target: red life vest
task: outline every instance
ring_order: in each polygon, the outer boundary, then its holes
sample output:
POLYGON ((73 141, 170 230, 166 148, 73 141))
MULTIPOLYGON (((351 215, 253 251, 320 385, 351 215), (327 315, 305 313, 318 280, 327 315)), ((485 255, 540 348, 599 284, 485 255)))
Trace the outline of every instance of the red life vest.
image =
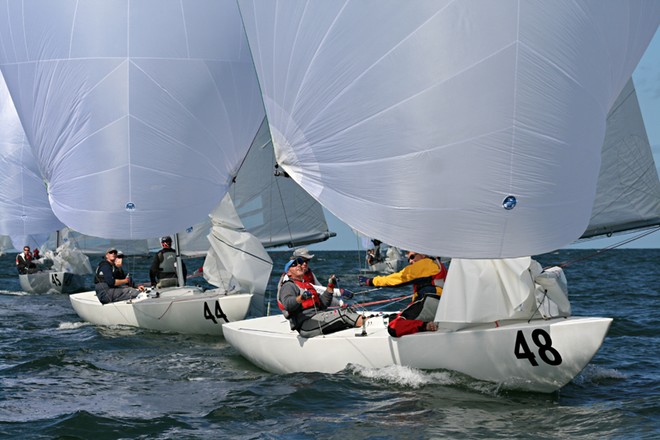
MULTIPOLYGON (((317 307, 321 305, 320 298, 313 285, 309 282, 305 281, 301 281, 289 279, 285 282, 294 282, 299 288, 301 292, 306 291, 311 293, 312 297, 308 299, 303 300, 301 304, 303 309, 307 309, 317 307)), ((281 302, 278 295, 278 306, 288 319, 288 313, 284 306, 281 302)))

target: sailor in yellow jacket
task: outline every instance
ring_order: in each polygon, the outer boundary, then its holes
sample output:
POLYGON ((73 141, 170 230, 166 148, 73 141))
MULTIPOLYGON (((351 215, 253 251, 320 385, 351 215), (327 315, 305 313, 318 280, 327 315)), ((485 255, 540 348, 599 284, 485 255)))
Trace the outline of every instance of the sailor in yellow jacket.
POLYGON ((413 295, 412 302, 416 301, 420 295, 428 294, 441 295, 444 283, 447 273, 446 267, 438 260, 421 253, 409 252, 408 259, 410 264, 400 271, 386 276, 377 276, 373 278, 369 278, 361 276, 359 278, 360 285, 384 287, 397 287, 406 286, 412 284, 413 288, 413 295))

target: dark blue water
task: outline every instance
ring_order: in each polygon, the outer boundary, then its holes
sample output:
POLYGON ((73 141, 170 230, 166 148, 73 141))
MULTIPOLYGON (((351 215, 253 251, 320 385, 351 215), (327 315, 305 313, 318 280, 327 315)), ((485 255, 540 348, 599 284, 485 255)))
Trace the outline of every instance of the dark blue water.
MULTIPOLYGON (((74 312, 66 295, 28 295, 20 292, 12 255, 0 257, 0 438, 160 439, 179 438, 303 439, 556 438, 660 439, 660 373, 659 364, 660 300, 660 250, 614 250, 593 259, 579 261, 565 268, 574 315, 615 317, 603 347, 582 374, 556 394, 543 394, 503 391, 494 384, 480 382, 453 372, 412 370, 403 367, 380 369, 352 368, 337 374, 297 374, 278 376, 263 372, 245 361, 221 338, 166 334, 131 328, 104 328, 83 323, 74 312)), ((356 283, 360 258, 355 252, 317 252, 312 267, 318 275, 338 274, 344 287, 360 290, 356 283)), ((587 250, 565 250, 537 258, 544 265, 580 259, 592 253, 587 250)), ((382 290, 357 297, 361 301, 398 297, 408 291, 382 290)), ((132 260, 129 271, 146 282, 149 259, 132 260)), ((277 273, 288 257, 289 252, 272 253, 277 273)), ((191 273, 200 263, 200 259, 187 262, 191 273)))

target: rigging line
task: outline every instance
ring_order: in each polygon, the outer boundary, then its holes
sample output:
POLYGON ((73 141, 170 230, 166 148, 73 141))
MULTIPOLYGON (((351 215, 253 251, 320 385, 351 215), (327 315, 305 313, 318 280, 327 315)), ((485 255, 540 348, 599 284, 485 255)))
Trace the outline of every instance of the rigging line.
POLYGON ((272 264, 272 261, 268 261, 264 259, 259 256, 252 253, 239 248, 217 236, 216 234, 213 234, 214 238, 231 248, 242 253, 250 256, 256 259, 268 264, 272 264))
POLYGON ((364 303, 355 304, 354 307, 364 307, 372 305, 387 303, 391 303, 401 301, 407 299, 412 298, 412 295, 409 295, 405 296, 394 298, 364 303))
POLYGON ((370 293, 371 292, 381 290, 384 288, 382 287, 376 287, 376 288, 365 290, 357 292, 353 292, 354 295, 370 293))
MULTIPOLYGON (((629 243, 635 241, 660 230, 660 225, 648 231, 646 231, 628 239, 622 241, 598 250, 590 254, 578 259, 567 261, 555 265, 562 268, 567 267, 575 263, 593 258, 601 255, 607 252, 629 243)), ((544 271, 546 269, 552 266, 544 267, 544 271)))

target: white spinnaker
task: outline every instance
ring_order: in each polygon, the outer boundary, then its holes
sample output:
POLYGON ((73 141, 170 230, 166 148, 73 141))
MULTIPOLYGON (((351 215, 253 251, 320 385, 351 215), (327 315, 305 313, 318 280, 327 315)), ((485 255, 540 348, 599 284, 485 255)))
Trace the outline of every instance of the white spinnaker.
POLYGON ((236 3, 230 0, 57 1, 29 0, 4 2, 0 9, 0 65, 49 190, 52 209, 62 222, 84 234, 105 238, 142 239, 167 234, 204 220, 224 195, 264 116, 263 106, 236 3))
POLYGON ((588 223, 595 194, 607 112, 633 71, 660 22, 660 3, 653 1, 622 2, 429 1, 269 2, 238 0, 260 83, 278 163, 306 190, 337 217, 364 235, 373 236, 398 247, 436 255, 472 258, 501 258, 540 254, 564 246, 581 236, 588 223))
POLYGON ((54 214, 49 203, 46 187, 18 116, 11 97, 1 74, 0 75, 0 234, 10 236, 15 239, 15 245, 20 250, 25 244, 33 247, 37 244, 28 236, 38 234, 43 236, 64 226, 54 214))

